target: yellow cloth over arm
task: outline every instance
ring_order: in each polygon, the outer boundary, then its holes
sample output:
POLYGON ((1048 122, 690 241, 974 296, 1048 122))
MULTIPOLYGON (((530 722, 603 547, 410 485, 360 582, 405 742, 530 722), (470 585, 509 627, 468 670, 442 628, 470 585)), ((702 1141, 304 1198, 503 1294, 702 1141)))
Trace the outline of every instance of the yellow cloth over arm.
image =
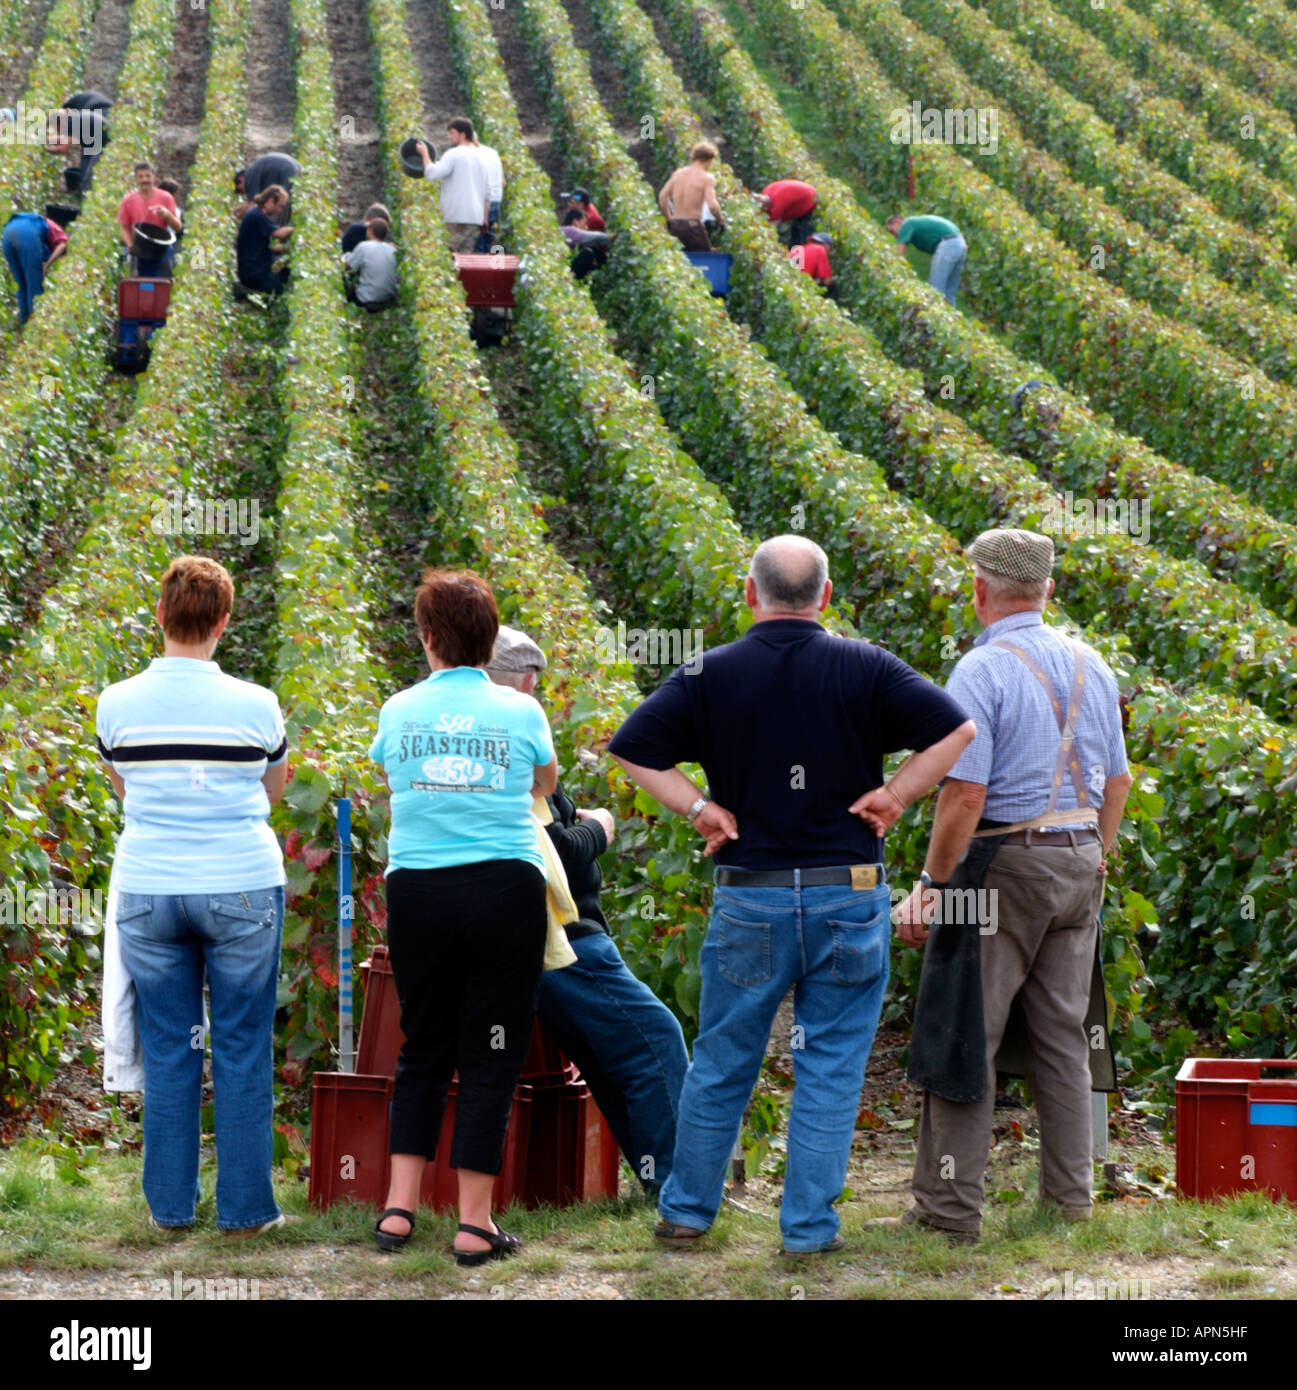
POLYGON ((545 865, 547 897, 547 936, 543 967, 545 971, 563 968, 575 962, 577 958, 564 929, 565 924, 576 920, 579 914, 571 894, 564 869, 555 847, 545 827, 553 822, 553 816, 547 801, 540 796, 534 799, 531 815, 536 822, 536 831, 545 865))

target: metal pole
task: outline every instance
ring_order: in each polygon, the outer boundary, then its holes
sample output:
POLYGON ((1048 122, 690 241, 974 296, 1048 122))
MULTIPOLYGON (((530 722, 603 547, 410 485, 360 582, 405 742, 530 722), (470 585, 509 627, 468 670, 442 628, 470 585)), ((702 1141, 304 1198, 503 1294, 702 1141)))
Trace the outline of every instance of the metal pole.
POLYGON ((1107 1161, 1108 1155, 1108 1137, 1107 1094, 1102 1092, 1091 1091, 1092 1111, 1092 1161, 1107 1161))
POLYGON ((354 1065, 353 1020, 352 929, 354 909, 351 875, 351 802, 346 796, 337 800, 338 951, 339 971, 339 1046, 341 1071, 351 1073, 354 1065))

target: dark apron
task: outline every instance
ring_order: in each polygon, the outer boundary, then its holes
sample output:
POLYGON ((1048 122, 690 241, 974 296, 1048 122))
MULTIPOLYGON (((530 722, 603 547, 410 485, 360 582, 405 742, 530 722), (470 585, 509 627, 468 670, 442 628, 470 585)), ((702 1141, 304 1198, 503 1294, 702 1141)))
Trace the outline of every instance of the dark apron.
MULTIPOLYGON (((938 923, 927 942, 915 1008, 908 1071, 909 1082, 949 1101, 977 1104, 986 1098, 986 1040, 980 967, 980 934, 974 925, 938 923)), ((1100 1045, 1088 1048, 1092 1091, 1111 1092, 1118 1088, 1108 1023, 1100 927, 1096 942, 1085 1028, 1088 1039, 1100 1039, 1100 1045)), ((995 1063, 997 1072, 1023 1077, 1030 1073, 1030 1049, 1020 999, 1015 999, 995 1063)), ((951 889, 981 888, 989 865, 1005 839, 1002 835, 973 839, 949 884, 951 889)))

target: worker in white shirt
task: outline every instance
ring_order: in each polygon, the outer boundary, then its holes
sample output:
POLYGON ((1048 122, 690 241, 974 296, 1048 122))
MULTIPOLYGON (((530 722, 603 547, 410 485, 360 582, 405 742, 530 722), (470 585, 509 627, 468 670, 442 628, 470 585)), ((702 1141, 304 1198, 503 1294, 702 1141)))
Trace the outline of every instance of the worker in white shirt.
POLYGON ((494 148, 483 144, 475 136, 474 145, 487 170, 488 182, 488 201, 487 228, 477 238, 476 251, 489 252, 497 237, 504 181, 503 169, 499 154, 494 148))
POLYGON ((489 182, 487 164, 480 156, 472 120, 460 117, 449 121, 447 128, 450 147, 440 160, 433 161, 424 141, 417 142, 416 149, 424 163, 424 176, 441 182, 441 211, 452 252, 473 253, 479 235, 487 225, 489 212, 489 182))

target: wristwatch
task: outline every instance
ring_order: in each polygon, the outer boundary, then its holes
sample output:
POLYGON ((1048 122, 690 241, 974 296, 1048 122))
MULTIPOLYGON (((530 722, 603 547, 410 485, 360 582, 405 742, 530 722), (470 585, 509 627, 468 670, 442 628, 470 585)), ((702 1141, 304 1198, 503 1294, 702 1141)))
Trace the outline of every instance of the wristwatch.
POLYGON ((921 886, 925 889, 929 889, 944 890, 947 886, 947 882, 935 882, 925 868, 921 872, 919 877, 921 886))
POLYGON ((690 807, 687 813, 687 818, 692 825, 695 822, 698 816, 709 801, 708 797, 704 795, 700 795, 693 803, 690 807))

